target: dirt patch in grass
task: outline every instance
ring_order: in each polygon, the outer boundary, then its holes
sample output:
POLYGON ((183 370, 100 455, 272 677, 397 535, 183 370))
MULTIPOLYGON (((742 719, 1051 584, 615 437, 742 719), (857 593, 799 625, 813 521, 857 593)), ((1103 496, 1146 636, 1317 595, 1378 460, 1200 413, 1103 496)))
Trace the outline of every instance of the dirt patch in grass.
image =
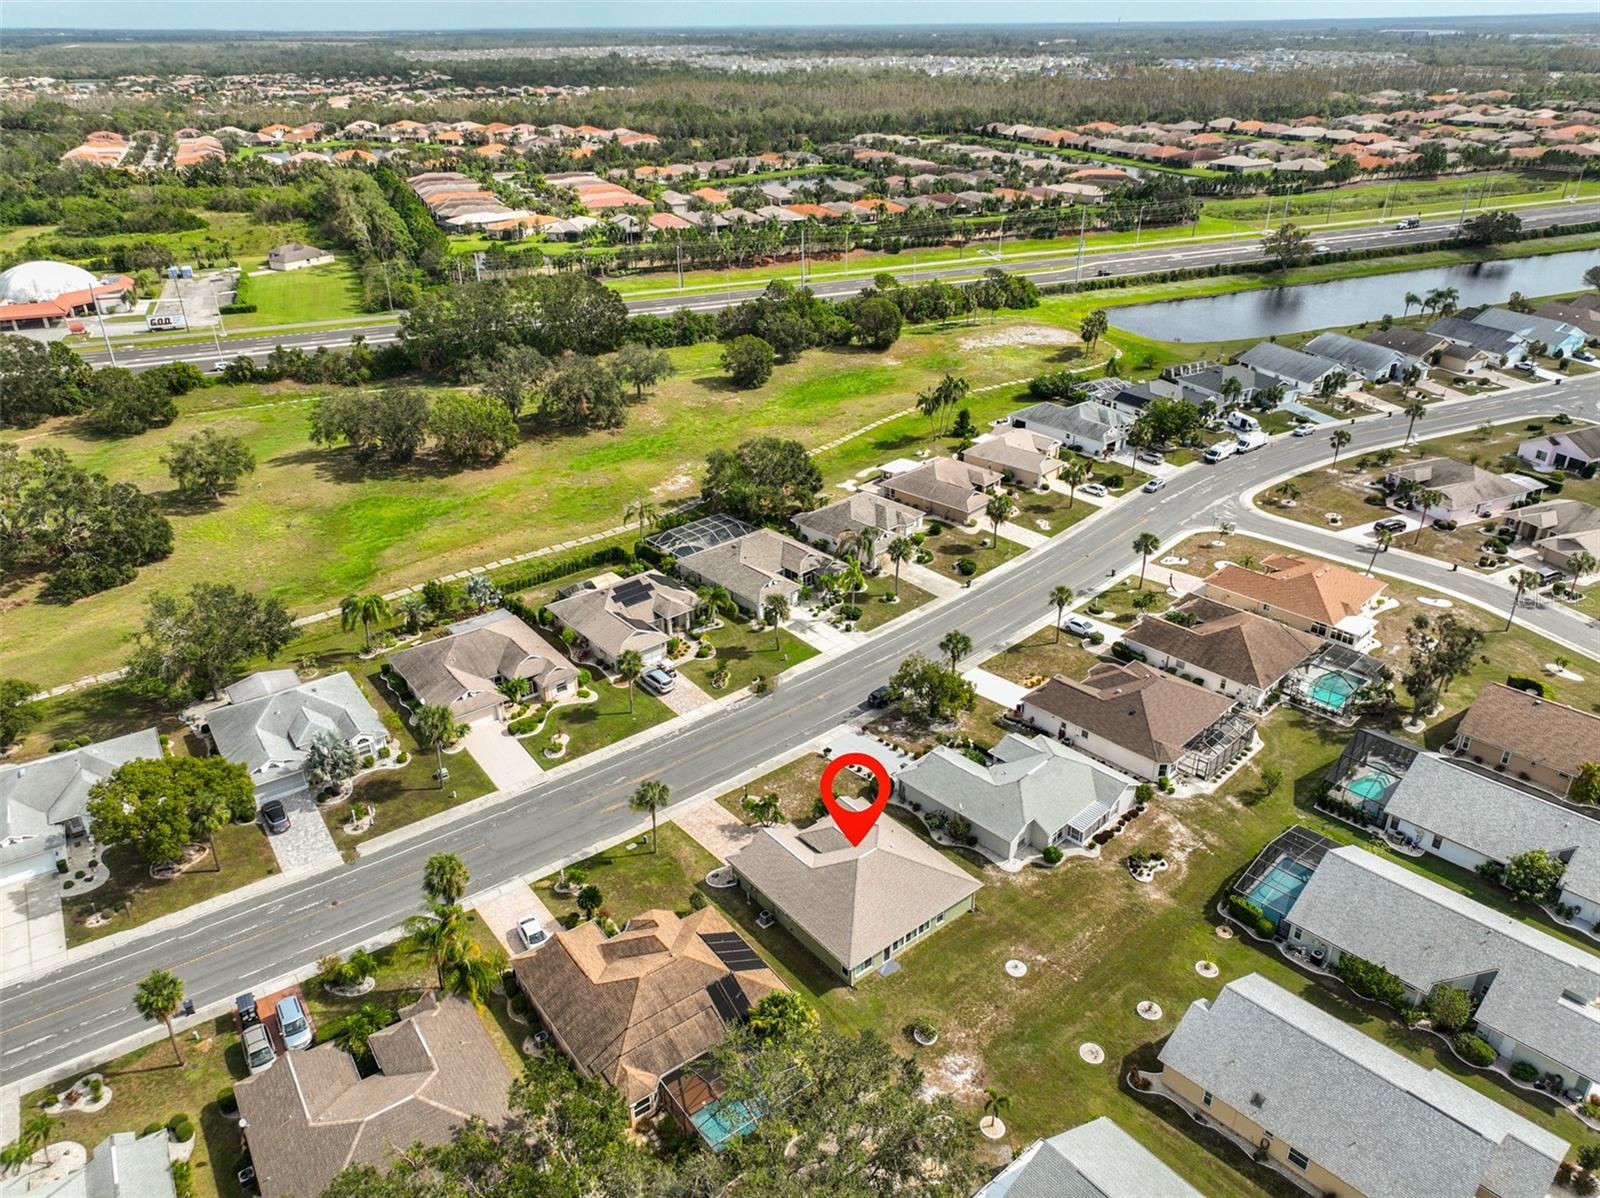
POLYGON ((1081 338, 1067 329, 1048 326, 1025 325, 1017 327, 1002 328, 963 338, 957 344, 961 350, 968 351, 1010 346, 1077 346, 1082 344, 1081 338))

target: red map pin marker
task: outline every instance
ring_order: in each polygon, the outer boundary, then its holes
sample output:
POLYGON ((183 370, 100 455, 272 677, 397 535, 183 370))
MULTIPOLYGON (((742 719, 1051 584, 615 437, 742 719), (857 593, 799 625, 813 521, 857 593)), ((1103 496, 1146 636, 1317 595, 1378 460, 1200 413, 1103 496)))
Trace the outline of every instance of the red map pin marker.
POLYGON ((891 779, 885 765, 869 754, 854 752, 841 755, 831 760, 822 773, 820 784, 821 799, 836 825, 852 846, 858 846, 874 826, 887 804, 892 787, 891 779), (840 771, 851 766, 864 767, 877 779, 878 789, 876 801, 865 809, 855 810, 842 806, 834 796, 832 786, 834 780, 840 771))

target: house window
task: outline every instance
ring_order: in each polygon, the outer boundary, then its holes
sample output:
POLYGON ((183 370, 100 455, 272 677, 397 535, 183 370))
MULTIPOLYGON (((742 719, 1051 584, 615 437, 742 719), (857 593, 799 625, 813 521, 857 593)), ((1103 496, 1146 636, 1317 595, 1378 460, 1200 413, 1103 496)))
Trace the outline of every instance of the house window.
POLYGON ((1435 834, 1432 838, 1431 847, 1435 850, 1442 848, 1443 839, 1441 835, 1435 834))
POLYGON ((1462 752, 1466 751, 1470 748, 1472 741, 1470 736, 1462 735, 1459 739, 1459 747, 1462 752))
POLYGON ((1209 1107, 1212 1105, 1213 1095, 1211 1091, 1204 1091, 1202 1097, 1202 1102, 1204 1106, 1209 1107))
POLYGON ((1295 1167, 1302 1170, 1306 1169, 1309 1163, 1309 1158, 1305 1153, 1297 1149, 1291 1147, 1288 1151, 1287 1156, 1288 1162, 1295 1167))
POLYGON ((634 1119, 642 1118, 648 1114, 653 1104, 653 1095, 636 1101, 632 1106, 632 1114, 634 1119))
POLYGON ((1507 765, 1510 763, 1511 755, 1510 751, 1507 750, 1502 753, 1500 760, 1500 765, 1507 765))

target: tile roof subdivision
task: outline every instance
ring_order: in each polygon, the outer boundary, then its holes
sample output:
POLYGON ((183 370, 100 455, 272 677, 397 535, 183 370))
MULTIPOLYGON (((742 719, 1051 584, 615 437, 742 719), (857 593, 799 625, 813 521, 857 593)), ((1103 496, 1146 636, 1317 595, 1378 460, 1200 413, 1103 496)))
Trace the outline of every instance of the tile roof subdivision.
POLYGON ((389 662, 423 703, 448 705, 471 693, 494 692, 496 678, 528 678, 542 688, 577 676, 577 671, 550 643, 512 613, 501 610, 452 626, 450 635, 390 654, 389 662))
POLYGON ((1014 1163, 979 1192, 974 1198, 1205 1198, 1199 1192, 1108 1117, 1104 1116, 1034 1143, 1014 1163))
POLYGON ((1600 985, 1600 956, 1570 945, 1467 898, 1403 866, 1351 845, 1326 854, 1288 912, 1289 922, 1342 951, 1376 962, 1425 995, 1435 983, 1495 975, 1476 1012, 1475 1021, 1588 1078, 1600 1078, 1600 985))
POLYGON ((1364 604, 1382 592, 1386 584, 1335 564, 1289 554, 1274 554, 1261 560, 1265 573, 1229 563, 1206 578, 1205 583, 1331 626, 1346 618, 1360 613, 1364 604))
POLYGON ((1233 700, 1134 661, 1126 664, 1103 663, 1093 667, 1081 683, 1058 675, 1026 695, 1024 701, 1076 727, 1080 727, 1152 761, 1168 763, 1178 761, 1188 743, 1232 709, 1233 700))
POLYGON ((630 1105, 653 1094, 661 1076, 694 1059, 723 1041, 728 1026, 769 994, 787 988, 716 909, 708 907, 682 918, 666 910, 650 910, 633 917, 621 933, 608 939, 592 920, 557 935, 550 943, 513 959, 511 967, 548 1028, 584 1075, 599 1075, 618 1089, 630 1105))
POLYGON ((1259 1124, 1370 1198, 1473 1198, 1485 1190, 1502 1198, 1543 1198, 1568 1147, 1564 1141, 1440 1071, 1426 1069, 1260 975, 1254 973, 1228 983, 1214 1001, 1196 1000, 1160 1051, 1161 1062, 1259 1124))
POLYGON ((1263 689, 1271 686, 1323 646, 1321 638, 1198 595, 1191 595, 1173 606, 1172 612, 1196 616, 1197 622, 1189 627, 1160 616, 1143 615, 1125 636, 1126 640, 1164 653, 1231 681, 1263 689))
POLYGON ((416 1142, 443 1144, 455 1129, 477 1115, 493 1126, 506 1118, 511 1077, 474 1006, 460 998, 437 999, 431 992, 401 1012, 401 1021, 373 1035, 369 1045, 379 1071, 362 1078, 350 1054, 332 1042, 285 1054, 264 1072, 237 1083, 235 1092, 241 1114, 247 1122, 250 1149, 262 1198, 303 1198, 320 1193, 339 1171, 351 1164, 385 1164, 392 1154, 416 1142))
POLYGON ((860 844, 852 847, 829 819, 802 829, 791 825, 764 828, 742 849, 730 857, 729 864, 835 959, 852 968, 908 931, 980 890, 982 884, 893 819, 881 817, 860 844))
POLYGON ((1457 734, 1509 749, 1534 762, 1574 777, 1587 761, 1600 761, 1600 717, 1557 703, 1501 683, 1491 683, 1483 687, 1458 724, 1457 734))

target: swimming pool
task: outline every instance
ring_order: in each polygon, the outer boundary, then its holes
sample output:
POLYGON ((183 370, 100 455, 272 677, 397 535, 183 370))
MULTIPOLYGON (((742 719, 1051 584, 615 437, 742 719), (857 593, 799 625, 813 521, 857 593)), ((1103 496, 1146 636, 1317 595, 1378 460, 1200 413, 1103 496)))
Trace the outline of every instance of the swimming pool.
POLYGON ((746 1133, 754 1126, 755 1118, 748 1105, 741 1101, 722 1099, 705 1106, 691 1116, 692 1122, 712 1151, 720 1151, 729 1141, 746 1133))
POLYGON ((1309 691, 1309 697, 1315 703, 1335 712, 1341 711, 1362 685, 1360 678, 1336 671, 1329 671, 1316 678, 1309 691))
POLYGON ((1347 783, 1345 788, 1348 793, 1364 801, 1375 802, 1383 798, 1398 780, 1395 776, 1378 767, 1366 765, 1347 783))
POLYGON ((1313 868, 1282 857, 1271 866, 1265 875, 1250 891, 1247 896, 1276 926, 1289 911, 1312 875, 1313 868))

